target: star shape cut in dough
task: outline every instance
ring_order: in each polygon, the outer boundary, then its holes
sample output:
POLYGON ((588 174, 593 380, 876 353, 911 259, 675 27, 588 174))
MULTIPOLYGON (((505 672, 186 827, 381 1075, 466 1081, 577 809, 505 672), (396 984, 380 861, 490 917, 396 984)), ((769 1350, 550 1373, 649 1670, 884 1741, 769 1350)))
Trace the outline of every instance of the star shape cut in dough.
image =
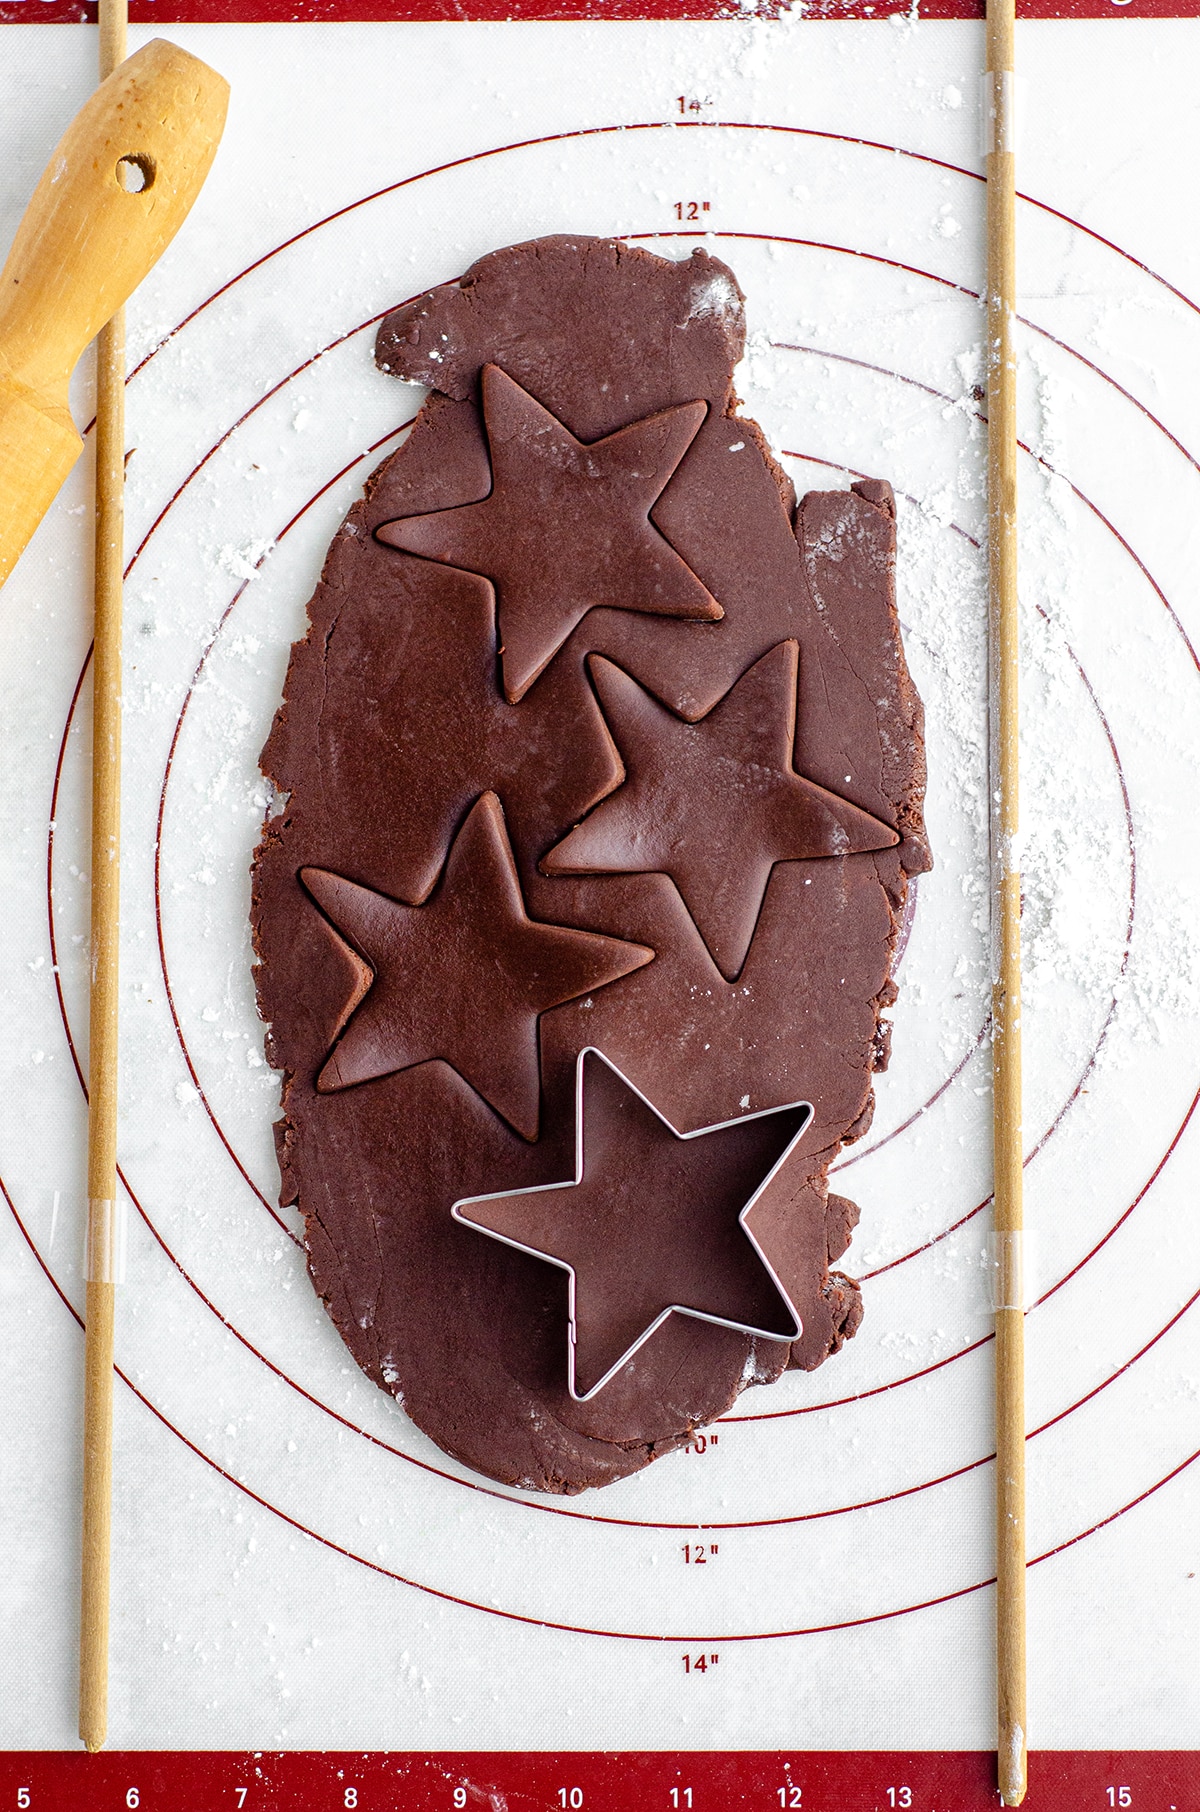
POLYGON ((317 1079, 318 1092, 332 1092, 439 1058, 448 1063, 520 1134, 532 1142, 538 1135, 540 1096, 538 1017, 549 1008, 598 989, 652 961, 651 949, 605 936, 532 921, 527 915, 498 797, 487 792, 476 801, 451 846, 440 881, 425 904, 413 907, 319 867, 301 869, 302 883, 351 951, 369 968, 350 1003, 347 1019, 317 1079))
POLYGON ((568 1271, 568 1384, 573 1399, 586 1402, 605 1386, 672 1313, 681 1313, 772 1340, 793 1341, 802 1331, 801 1319, 749 1224, 753 1208, 796 1145, 813 1114, 810 1103, 796 1103, 681 1135, 601 1052, 590 1046, 578 1055, 576 1075, 576 1176, 571 1182, 461 1199, 451 1209, 456 1220, 568 1271))
POLYGON ((622 669, 596 654, 588 663, 608 723, 626 766, 626 779, 541 860, 546 875, 661 872, 671 876, 715 962, 727 980, 735 980, 745 960, 775 861, 826 858, 893 847, 899 840, 894 829, 794 771, 792 760, 795 734, 798 644, 788 639, 760 658, 704 717, 692 724, 661 704, 622 669))
POLYGON ((561 422, 494 364, 483 368, 482 394, 493 479, 491 495, 480 502, 395 520, 377 527, 376 538, 393 547, 483 575, 495 585, 504 692, 510 703, 518 703, 589 609, 605 607, 712 622, 724 615, 720 605, 651 521, 648 514, 674 473, 707 412, 703 400, 668 409, 589 444, 578 441, 561 422))

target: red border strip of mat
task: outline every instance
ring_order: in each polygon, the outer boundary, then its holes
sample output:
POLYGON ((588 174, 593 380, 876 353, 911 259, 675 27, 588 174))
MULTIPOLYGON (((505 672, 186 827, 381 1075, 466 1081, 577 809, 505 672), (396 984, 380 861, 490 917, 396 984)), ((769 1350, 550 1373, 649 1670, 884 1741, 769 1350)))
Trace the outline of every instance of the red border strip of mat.
MULTIPOLYGON (((392 1812, 491 1812, 502 1805, 521 1812, 906 1812, 972 1812, 997 1805, 993 1755, 988 1752, 431 1752, 106 1752, 91 1756, 78 1752, 0 1752, 0 1806, 24 1812, 176 1812, 392 1812)), ((1200 1803, 1200 1751, 1034 1751, 1026 1812, 1118 1812, 1195 1812, 1200 1803)), ((706 1677, 687 1681, 700 1711, 706 1677)))
MULTIPOLYGON (((746 20, 748 16, 770 19, 779 12, 778 0, 762 0, 755 14, 749 15, 726 0, 130 0, 129 17, 134 24, 449 21, 456 22, 654 20, 746 20)), ((1200 0, 1016 0, 1019 19, 1200 18, 1200 0)), ((0 0, 0 23, 95 23, 95 0, 0 0)), ((911 0, 808 0, 805 20, 881 19, 912 12, 911 0)), ((983 18, 983 0, 918 0, 919 17, 926 20, 983 18)))

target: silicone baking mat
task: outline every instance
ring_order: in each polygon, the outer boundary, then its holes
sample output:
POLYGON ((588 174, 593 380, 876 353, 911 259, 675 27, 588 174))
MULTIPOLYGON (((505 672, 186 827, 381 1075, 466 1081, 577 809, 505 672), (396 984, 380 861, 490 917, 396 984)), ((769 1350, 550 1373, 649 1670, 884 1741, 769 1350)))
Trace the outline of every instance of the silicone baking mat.
MULTIPOLYGON (((122 1751, 620 1752, 561 1778, 511 1758, 391 1785, 379 1758, 289 1801, 285 1765, 214 1759, 205 1776, 100 1763, 111 1804, 692 1805, 851 1806, 984 1804, 993 1736, 986 803, 978 22, 920 18, 916 6, 887 18, 179 24, 171 34, 231 78, 233 107, 215 170, 190 222, 130 308, 122 1168, 131 1214, 119 1327, 111 1744, 122 1751), (566 1502, 504 1490, 455 1466, 352 1366, 307 1281, 295 1214, 276 1207, 276 1079, 264 1065, 250 972, 248 865, 268 796, 256 763, 326 544, 372 466, 397 444, 421 397, 375 370, 370 347, 380 314, 500 244, 560 230, 623 235, 673 258, 702 242, 733 266, 747 295, 750 342, 737 387, 803 490, 886 475, 899 493, 899 598, 910 662, 927 707, 934 872, 921 880, 874 1127, 835 1172, 864 1215, 849 1257, 867 1308, 859 1336, 824 1368, 748 1394, 689 1448, 622 1484, 566 1502), (645 1751, 715 1753, 690 1772, 629 1773, 645 1751)), ((1020 167, 1028 1203, 1036 1257, 1029 1320, 1031 1702, 1035 1751, 1189 1751, 1198 1733, 1200 1287, 1196 728, 1200 618, 1200 237, 1193 216, 1200 22, 1127 16, 1025 24, 1019 35, 1025 111, 1020 167)), ((19 1752, 74 1746, 77 1620, 87 873, 89 471, 82 463, 6 588, 0 608, 0 1002, 0 1282, 6 1314, 0 1742, 19 1752)), ((1 30, 0 218, 5 244, 56 137, 93 82, 94 34, 77 23, 1 30)), ((1031 1805, 1200 1805, 1188 1759, 1091 1756, 1061 1778, 1035 1755, 1031 1805)), ((13 1794, 50 1781, 51 1756, 4 1759, 13 1794)))

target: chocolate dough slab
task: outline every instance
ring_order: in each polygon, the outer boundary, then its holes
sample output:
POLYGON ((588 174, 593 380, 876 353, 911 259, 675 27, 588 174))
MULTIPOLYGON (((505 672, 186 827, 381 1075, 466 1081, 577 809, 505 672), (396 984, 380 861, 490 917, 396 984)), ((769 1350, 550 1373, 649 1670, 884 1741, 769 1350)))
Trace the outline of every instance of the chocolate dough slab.
MULTIPOLYGON (((894 506, 882 482, 795 499, 754 424, 736 414, 731 371, 743 345, 742 296, 730 271, 702 252, 677 264, 615 242, 561 237, 503 250, 384 321, 376 351, 385 370, 434 387, 405 445, 376 472, 332 544, 262 763, 288 803, 267 824, 253 875, 257 978, 270 1062, 284 1072, 284 1119, 277 1131, 284 1195, 303 1209, 313 1281, 356 1360, 447 1453, 491 1477, 528 1488, 572 1493, 631 1473, 724 1411, 746 1385, 821 1363, 859 1324, 858 1291, 830 1268, 847 1246, 858 1209, 826 1190, 829 1161, 870 1123, 872 1073, 883 1066, 896 932, 909 877, 925 868, 921 707, 905 668, 893 601, 894 506), (814 1120, 754 1208, 754 1227, 804 1325, 791 1346, 672 1313, 593 1399, 578 1403, 566 1388, 566 1275, 451 1218, 455 1200, 558 1182, 573 1173, 575 1063, 584 1047, 597 1047, 680 1132, 810 1100, 814 1120), (317 1087, 340 1037, 371 995, 370 952, 347 943, 304 886, 302 871, 317 870, 400 903, 430 901, 467 817, 486 793, 498 797, 527 919, 615 941, 639 967, 540 1012, 538 1138, 532 1144, 487 1103, 447 1051, 329 1093, 317 1087), (567 456, 654 418, 699 423, 647 513, 686 618, 655 614, 646 594, 565 612, 505 694, 496 595, 523 583, 474 538, 466 571, 466 542, 436 544, 399 525, 486 502, 493 482, 481 393, 486 366, 538 405, 512 411, 517 426, 540 421, 567 456), (766 881, 752 848, 714 920, 664 867, 613 869, 584 850, 575 872, 551 872, 550 852, 585 836, 592 811, 622 814, 644 778, 633 741, 605 718, 602 674, 619 673, 675 722, 701 725, 766 656, 768 677, 796 682, 789 768, 839 823, 851 853, 807 857, 773 847, 766 881)), ((568 505, 542 515, 556 572, 588 538, 568 505)), ((735 736, 734 766, 751 758, 735 736)))

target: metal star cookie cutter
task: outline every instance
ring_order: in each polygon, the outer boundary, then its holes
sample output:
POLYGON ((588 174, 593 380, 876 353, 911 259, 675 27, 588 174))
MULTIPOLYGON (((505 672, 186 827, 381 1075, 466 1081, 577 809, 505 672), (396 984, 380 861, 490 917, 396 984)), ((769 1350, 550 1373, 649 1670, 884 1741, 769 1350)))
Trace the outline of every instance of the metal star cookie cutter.
POLYGON ((451 1215, 460 1223, 568 1273, 568 1388, 573 1401, 589 1402, 605 1387, 674 1312, 759 1338, 788 1343, 798 1338, 804 1329, 801 1316, 765 1251, 747 1224, 747 1217, 791 1156, 813 1119, 814 1107, 809 1101, 786 1103, 681 1133, 600 1049, 590 1045, 579 1052, 576 1065, 575 1102, 575 1176, 569 1180, 461 1198, 452 1204, 451 1215), (479 1222, 463 1211, 477 1204, 559 1191, 582 1184, 585 1172, 584 1076, 587 1057, 596 1056, 675 1138, 684 1142, 784 1113, 803 1111, 804 1117, 794 1135, 760 1180, 738 1214, 738 1222, 795 1325, 792 1332, 780 1333, 677 1303, 668 1304, 588 1391, 579 1391, 576 1376, 576 1269, 570 1262, 479 1222))

